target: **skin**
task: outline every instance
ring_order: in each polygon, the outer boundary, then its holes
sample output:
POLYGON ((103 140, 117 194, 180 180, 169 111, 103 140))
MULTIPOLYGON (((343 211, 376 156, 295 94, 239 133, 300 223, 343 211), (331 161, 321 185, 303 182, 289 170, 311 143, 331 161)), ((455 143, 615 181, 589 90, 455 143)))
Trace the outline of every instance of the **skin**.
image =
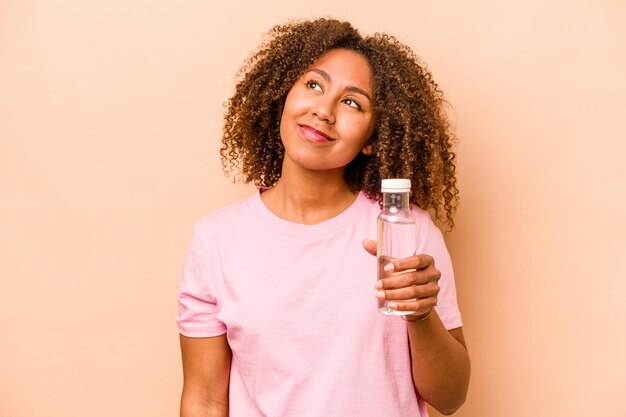
POLYGON ((336 216, 352 204, 358 193, 350 191, 344 179, 345 168, 367 145, 374 128, 375 116, 370 99, 372 92, 371 73, 366 59, 355 52, 344 50, 334 50, 327 53, 313 64, 293 86, 286 98, 280 128, 282 141, 285 148, 281 179, 276 185, 261 195, 266 206, 279 217, 297 223, 314 224, 336 216), (327 141, 319 142, 312 140, 309 127, 332 139, 327 141))
MULTIPOLYGON (((285 150, 281 179, 275 186, 260 195, 264 203, 275 215, 290 221, 305 224, 315 224, 334 217, 349 207, 359 195, 350 190, 344 179, 345 166, 360 152, 369 152, 368 144, 374 127, 375 115, 369 97, 373 96, 371 74, 366 58, 354 52, 340 49, 330 51, 317 60, 294 85, 287 96, 281 121, 280 130, 285 150)), ((413 382, 420 395, 440 412, 450 414, 463 404, 468 388, 470 366, 462 329, 446 330, 433 308, 437 301, 439 273, 432 258, 426 255, 416 255, 393 262, 394 271, 416 270, 378 281, 372 296, 386 299, 415 301, 398 302, 396 309, 416 312, 408 320, 418 319, 431 312, 425 320, 413 323, 407 322, 412 362, 413 382)), ((225 335, 211 338, 189 338, 181 335, 184 381, 181 409, 181 417, 228 416, 228 388, 231 353, 225 335)), ((363 243, 364 250, 375 256, 377 243, 366 239, 363 243)))
MULTIPOLYGON (((444 415, 452 414, 464 403, 469 385, 470 363, 462 328, 461 327, 447 331, 434 309, 439 291, 438 281, 441 275, 435 267, 434 260, 430 255, 421 254, 398 260, 386 266, 387 271, 399 272, 415 270, 379 280, 375 284, 376 298, 391 300, 411 300, 405 302, 389 303, 389 307, 402 311, 416 311, 406 317, 411 352, 413 383, 423 399, 444 415)), ((364 250, 376 257, 376 242, 367 239, 363 241, 364 250)))
POLYGON ((180 417, 228 417, 228 409, 229 375, 232 354, 227 341, 226 335, 206 338, 191 338, 180 335, 180 341, 182 356, 184 380, 180 406, 180 417))

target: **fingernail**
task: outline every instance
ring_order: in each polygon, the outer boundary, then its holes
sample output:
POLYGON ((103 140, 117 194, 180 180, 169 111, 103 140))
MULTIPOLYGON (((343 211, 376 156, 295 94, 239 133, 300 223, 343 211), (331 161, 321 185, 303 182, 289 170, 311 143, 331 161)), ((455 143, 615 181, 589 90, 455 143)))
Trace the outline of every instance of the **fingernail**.
POLYGON ((376 298, 380 299, 384 299, 385 297, 385 292, 383 291, 377 291, 376 296, 376 298))
POLYGON ((385 265, 383 269, 387 272, 393 271, 395 267, 393 263, 388 263, 390 264, 385 265))
POLYGON ((390 309, 395 309, 393 310, 397 309, 398 304, 395 302, 390 302, 389 301, 388 306, 390 309))
POLYGON ((376 281, 374 285, 375 288, 378 289, 382 289, 383 286, 381 281, 376 281))

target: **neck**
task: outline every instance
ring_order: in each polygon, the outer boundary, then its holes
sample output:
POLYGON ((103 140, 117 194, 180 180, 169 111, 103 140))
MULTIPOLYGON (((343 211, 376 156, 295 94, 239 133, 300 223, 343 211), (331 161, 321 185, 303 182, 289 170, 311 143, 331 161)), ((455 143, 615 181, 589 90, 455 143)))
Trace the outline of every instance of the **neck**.
POLYGON ((289 221, 305 224, 316 224, 336 216, 348 208, 354 201, 359 193, 350 190, 343 176, 343 170, 339 171, 302 171, 295 175, 284 172, 279 181, 275 186, 261 195, 263 201, 269 210, 279 217, 289 221))

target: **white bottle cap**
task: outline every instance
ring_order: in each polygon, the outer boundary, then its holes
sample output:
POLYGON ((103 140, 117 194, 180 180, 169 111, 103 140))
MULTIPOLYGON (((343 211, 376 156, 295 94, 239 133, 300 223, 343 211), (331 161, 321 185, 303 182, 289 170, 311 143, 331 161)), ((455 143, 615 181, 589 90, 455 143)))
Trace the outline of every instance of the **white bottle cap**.
POLYGON ((383 179, 381 183, 381 191, 384 193, 391 193, 395 192, 397 193, 406 192, 410 192, 411 186, 411 179, 383 179))

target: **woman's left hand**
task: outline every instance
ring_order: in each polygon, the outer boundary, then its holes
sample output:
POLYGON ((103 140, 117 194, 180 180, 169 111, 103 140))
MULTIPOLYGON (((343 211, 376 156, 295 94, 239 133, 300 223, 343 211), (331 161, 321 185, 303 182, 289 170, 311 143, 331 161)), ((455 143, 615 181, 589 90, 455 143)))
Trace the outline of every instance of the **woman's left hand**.
MULTIPOLYGON (((429 315, 437 303, 437 299, 440 288, 438 284, 441 274, 436 268, 432 257, 424 254, 398 259, 384 265, 385 275, 382 279, 376 281, 375 285, 376 291, 376 298, 383 300, 390 300, 389 307, 398 311, 414 311, 411 315, 406 316, 408 321, 416 321, 429 315)), ((366 238, 363 242, 364 249, 369 253, 376 256, 376 242, 366 238)))

